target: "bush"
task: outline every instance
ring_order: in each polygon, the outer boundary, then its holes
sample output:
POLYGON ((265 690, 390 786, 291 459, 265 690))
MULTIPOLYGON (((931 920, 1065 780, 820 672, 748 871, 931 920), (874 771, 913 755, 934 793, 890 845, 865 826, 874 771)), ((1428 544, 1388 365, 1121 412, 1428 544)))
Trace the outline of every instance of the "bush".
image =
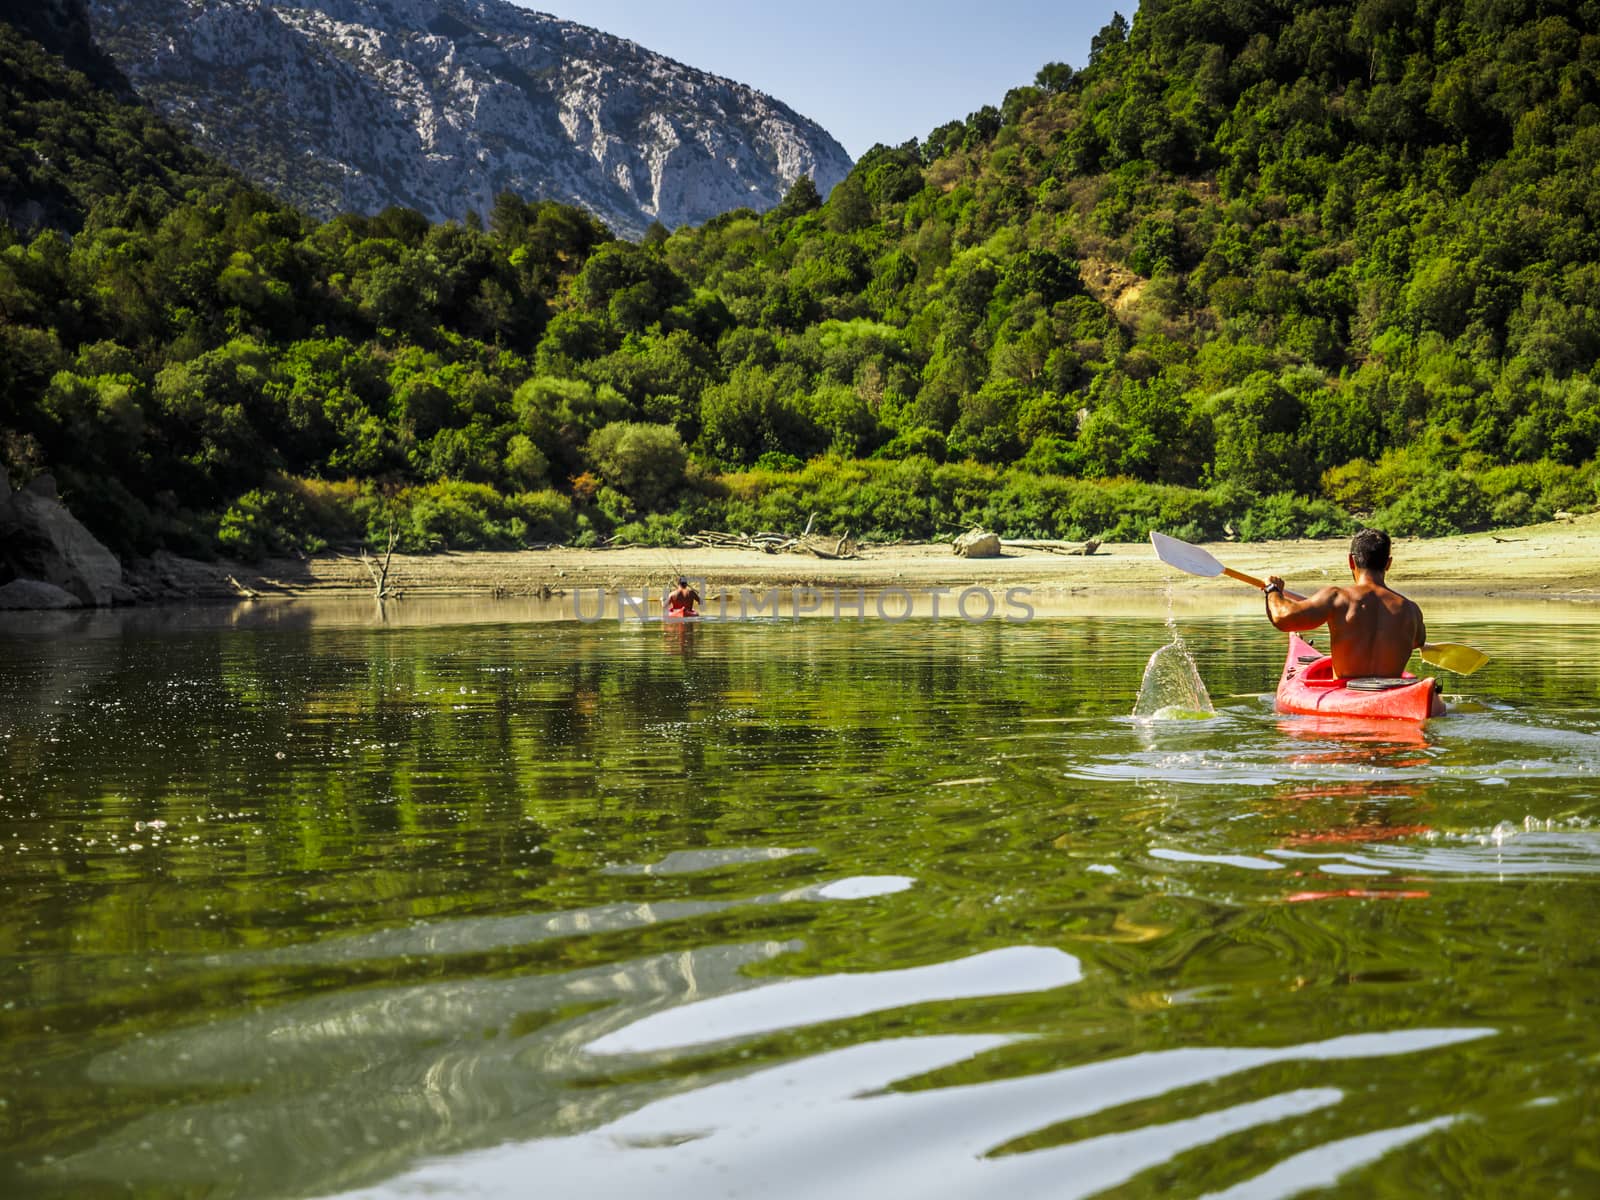
POLYGON ((549 466, 548 459, 525 434, 515 434, 509 439, 503 465, 505 474, 511 481, 527 486, 539 483, 545 479, 549 466))
MULTIPOLYGON (((522 493, 508 497, 485 485, 454 481, 443 481, 401 492, 395 501, 404 515, 398 526, 400 547, 409 551, 464 549, 516 549, 531 541, 567 541, 575 525, 570 501, 552 490, 522 493)), ((387 536, 387 514, 375 510, 369 521, 369 537, 378 542, 387 536)))
POLYGON ((1458 471, 1440 473, 1413 481, 1413 487, 1391 503, 1374 513, 1371 523, 1395 536, 1443 537, 1487 525, 1490 514, 1487 499, 1476 481, 1467 474, 1458 471))
POLYGON ((873 458, 890 459, 903 459, 919 456, 931 459, 936 462, 944 462, 947 456, 946 436, 938 430, 927 426, 918 426, 900 432, 874 454, 873 458))
POLYGON ((1038 474, 1065 475, 1077 475, 1081 470, 1082 456, 1074 442, 1058 436, 1046 434, 1035 439, 1022 458, 1016 464, 1019 469, 1038 474))
POLYGON ((526 526, 525 540, 532 542, 565 542, 571 537, 575 526, 575 515, 571 502, 566 497, 551 488, 516 494, 511 500, 511 505, 518 519, 522 520, 526 526))
POLYGON ((1244 541, 1254 541, 1303 537, 1317 538, 1349 535, 1355 531, 1356 523, 1343 509, 1328 500, 1303 498, 1288 492, 1282 492, 1261 498, 1251 505, 1239 519, 1237 530, 1239 538, 1244 541))
POLYGON ((643 520, 633 521, 618 527, 615 532, 615 539, 620 542, 667 547, 680 545, 683 533, 675 517, 658 513, 647 514, 643 520))
POLYGON ((661 508, 684 483, 688 454, 681 437, 673 426, 630 422, 612 422, 594 433, 587 443, 587 454, 600 478, 644 509, 661 508))
POLYGON ((1588 482, 1578 468, 1550 461, 1485 468, 1476 472, 1475 477, 1490 505, 1492 522, 1497 525, 1523 524, 1549 520, 1556 511, 1583 511, 1591 507, 1594 497, 1588 482))
POLYGON ((222 515, 217 525, 216 542, 221 554, 248 561, 256 561, 271 553, 286 553, 296 549, 313 551, 325 548, 326 543, 308 533, 307 511, 295 496, 278 490, 254 489, 240 496, 222 515))
POLYGON ((800 470, 803 465, 802 460, 792 454, 781 451, 767 451, 759 456, 755 464, 756 469, 764 471, 779 472, 790 472, 800 470))

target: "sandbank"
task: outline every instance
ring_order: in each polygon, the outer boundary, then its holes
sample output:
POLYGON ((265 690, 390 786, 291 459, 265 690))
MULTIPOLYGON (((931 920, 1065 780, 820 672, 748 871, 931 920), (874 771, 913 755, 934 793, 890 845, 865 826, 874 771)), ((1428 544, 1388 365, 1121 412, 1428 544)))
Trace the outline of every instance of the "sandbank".
MULTIPOLYGON (((1115 609, 1135 598, 1166 597, 1169 603, 1227 609, 1255 600, 1249 588, 1226 579, 1202 579, 1181 575, 1157 560, 1149 543, 1109 543, 1088 557, 1009 548, 1001 558, 958 558, 948 542, 862 546, 856 559, 828 560, 801 553, 768 554, 756 550, 680 548, 557 549, 504 552, 475 551, 393 556, 387 581, 404 598, 561 596, 592 589, 659 592, 677 573, 691 576, 708 596, 739 588, 799 587, 849 589, 1026 588, 1044 600, 1076 597, 1115 609)), ((1416 598, 1467 602, 1475 598, 1600 602, 1600 517, 1599 513, 1536 526, 1434 539, 1396 539, 1391 584, 1416 598)), ((135 573, 147 598, 238 598, 245 590, 266 597, 372 597, 374 586, 368 563, 350 555, 327 554, 253 564, 204 564, 164 556, 142 563, 135 573)), ((1210 543, 1205 547, 1223 563, 1253 575, 1279 574, 1302 592, 1345 577, 1346 544, 1343 539, 1210 543)))

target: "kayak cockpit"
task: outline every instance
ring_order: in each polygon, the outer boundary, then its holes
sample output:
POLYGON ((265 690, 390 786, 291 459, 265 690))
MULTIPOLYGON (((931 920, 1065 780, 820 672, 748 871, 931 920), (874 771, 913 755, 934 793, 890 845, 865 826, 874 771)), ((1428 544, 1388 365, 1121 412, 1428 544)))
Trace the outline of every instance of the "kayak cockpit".
POLYGON ((1377 717, 1417 721, 1445 714, 1436 680, 1405 674, 1401 677, 1341 678, 1334 675, 1332 657, 1321 654, 1299 636, 1291 634, 1289 651, 1276 695, 1276 707, 1282 712, 1377 717))

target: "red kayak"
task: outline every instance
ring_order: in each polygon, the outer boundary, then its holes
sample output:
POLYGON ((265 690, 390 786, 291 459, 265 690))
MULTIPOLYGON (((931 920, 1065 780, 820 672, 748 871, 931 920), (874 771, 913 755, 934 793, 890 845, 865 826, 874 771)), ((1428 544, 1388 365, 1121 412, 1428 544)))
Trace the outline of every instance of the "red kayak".
POLYGON ((1446 714, 1436 679, 1429 677, 1419 678, 1408 673, 1399 679, 1341 679, 1334 676, 1331 657, 1322 654, 1296 634, 1291 634, 1286 662, 1276 693, 1276 707, 1279 712, 1421 721, 1446 714))

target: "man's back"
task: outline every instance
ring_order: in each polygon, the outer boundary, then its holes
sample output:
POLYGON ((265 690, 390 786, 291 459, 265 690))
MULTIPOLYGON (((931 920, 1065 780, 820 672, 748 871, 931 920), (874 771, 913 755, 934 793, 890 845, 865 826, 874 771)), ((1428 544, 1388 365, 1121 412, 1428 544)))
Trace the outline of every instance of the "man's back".
POLYGON ((1334 673, 1343 679, 1364 676, 1401 676, 1413 650, 1426 642, 1426 631, 1420 607, 1386 585, 1385 574, 1391 564, 1389 535, 1377 530, 1363 529, 1352 539, 1349 563, 1353 581, 1350 585, 1325 587, 1308 598, 1284 591, 1282 578, 1270 575, 1266 595, 1268 617, 1276 628, 1288 632, 1304 632, 1325 625, 1329 626, 1334 673))
POLYGON ((1328 623, 1335 674, 1340 677, 1377 676, 1400 676, 1413 650, 1425 640, 1421 613, 1417 604, 1382 584, 1358 583, 1353 585, 1325 590, 1336 593, 1329 606, 1328 623))

